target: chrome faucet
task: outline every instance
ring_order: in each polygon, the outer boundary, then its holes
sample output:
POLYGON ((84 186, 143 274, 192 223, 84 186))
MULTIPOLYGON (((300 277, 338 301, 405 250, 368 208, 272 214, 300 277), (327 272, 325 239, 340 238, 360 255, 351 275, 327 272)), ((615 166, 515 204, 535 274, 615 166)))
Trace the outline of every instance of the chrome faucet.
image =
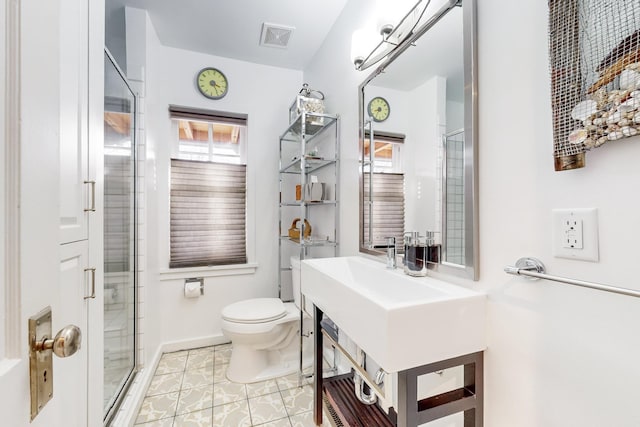
POLYGON ((396 237, 385 237, 387 244, 387 269, 396 269, 396 237))

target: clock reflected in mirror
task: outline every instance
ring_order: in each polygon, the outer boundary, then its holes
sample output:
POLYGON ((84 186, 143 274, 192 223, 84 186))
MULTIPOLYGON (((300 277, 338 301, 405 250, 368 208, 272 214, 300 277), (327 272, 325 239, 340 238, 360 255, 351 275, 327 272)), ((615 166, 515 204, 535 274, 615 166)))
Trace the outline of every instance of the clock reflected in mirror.
POLYGON ((208 67, 199 71, 196 76, 196 86, 202 95, 210 99, 222 99, 228 92, 229 85, 227 79, 223 72, 213 67, 208 67))
POLYGON ((380 122, 385 121, 389 117, 390 113, 390 106, 387 100, 381 97, 374 97, 369 103, 367 108, 369 116, 376 122, 380 122))

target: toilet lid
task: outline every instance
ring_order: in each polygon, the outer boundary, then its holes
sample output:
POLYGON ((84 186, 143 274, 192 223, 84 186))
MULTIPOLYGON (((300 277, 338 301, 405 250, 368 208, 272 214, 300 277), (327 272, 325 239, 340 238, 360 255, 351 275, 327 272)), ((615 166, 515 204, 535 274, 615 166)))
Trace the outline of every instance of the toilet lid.
POLYGON ((222 316, 224 320, 240 323, 258 323, 267 322, 279 319, 286 315, 286 308, 283 302, 278 298, 259 298, 240 301, 226 306, 222 311, 222 316))

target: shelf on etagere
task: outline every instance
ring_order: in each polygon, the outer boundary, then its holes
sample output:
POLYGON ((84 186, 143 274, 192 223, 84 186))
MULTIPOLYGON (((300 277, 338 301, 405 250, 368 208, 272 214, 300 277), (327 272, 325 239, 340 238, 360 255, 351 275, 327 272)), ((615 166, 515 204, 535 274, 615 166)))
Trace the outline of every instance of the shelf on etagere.
POLYGON ((304 134, 307 142, 309 142, 315 137, 319 135, 332 124, 336 122, 338 117, 337 115, 333 115, 316 113, 306 113, 304 114, 300 114, 289 126, 285 132, 281 135, 280 139, 283 141, 299 142, 302 134, 302 116, 305 115, 305 130, 304 134))
POLYGON ((281 202, 280 205, 282 207, 287 206, 298 207, 302 206, 325 205, 336 205, 338 201, 332 200, 324 200, 320 201, 299 201, 281 202))
MULTIPOLYGON (((336 163, 336 159, 327 159, 319 157, 311 156, 305 156, 305 165, 306 173, 310 173, 320 169, 326 166, 336 163)), ((297 174, 301 173, 301 158, 294 158, 291 162, 284 166, 280 171, 280 173, 297 174)))
POLYGON ((284 241, 289 241, 292 243, 306 247, 333 247, 337 246, 337 242, 333 240, 316 238, 308 238, 301 241, 298 239, 294 239, 287 235, 279 236, 284 241))

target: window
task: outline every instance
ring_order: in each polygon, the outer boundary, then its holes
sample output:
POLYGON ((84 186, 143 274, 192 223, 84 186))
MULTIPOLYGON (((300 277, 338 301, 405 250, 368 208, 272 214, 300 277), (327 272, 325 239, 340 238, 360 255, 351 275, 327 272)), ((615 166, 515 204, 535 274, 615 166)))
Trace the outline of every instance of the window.
POLYGON ((246 131, 247 119, 246 115, 207 111, 171 106, 170 111, 175 140, 172 152, 170 194, 170 268, 196 267, 246 263, 246 131))
MULTIPOLYGON (((371 219, 371 227, 365 227, 364 232, 365 241, 372 243, 373 247, 386 247, 385 237, 396 236, 396 244, 398 251, 402 251, 403 246, 404 222, 405 218, 404 179, 401 163, 401 151, 404 140, 404 135, 379 132, 374 132, 374 139, 372 198, 369 194, 370 174, 364 173, 365 206, 368 205, 369 200, 373 200, 371 212, 365 208, 364 217, 364 223, 368 224, 371 219), (372 238, 368 237, 371 232, 372 238)), ((365 159, 369 159, 369 132, 366 131, 364 149, 365 159)), ((370 171, 368 165, 364 172, 370 171)))

